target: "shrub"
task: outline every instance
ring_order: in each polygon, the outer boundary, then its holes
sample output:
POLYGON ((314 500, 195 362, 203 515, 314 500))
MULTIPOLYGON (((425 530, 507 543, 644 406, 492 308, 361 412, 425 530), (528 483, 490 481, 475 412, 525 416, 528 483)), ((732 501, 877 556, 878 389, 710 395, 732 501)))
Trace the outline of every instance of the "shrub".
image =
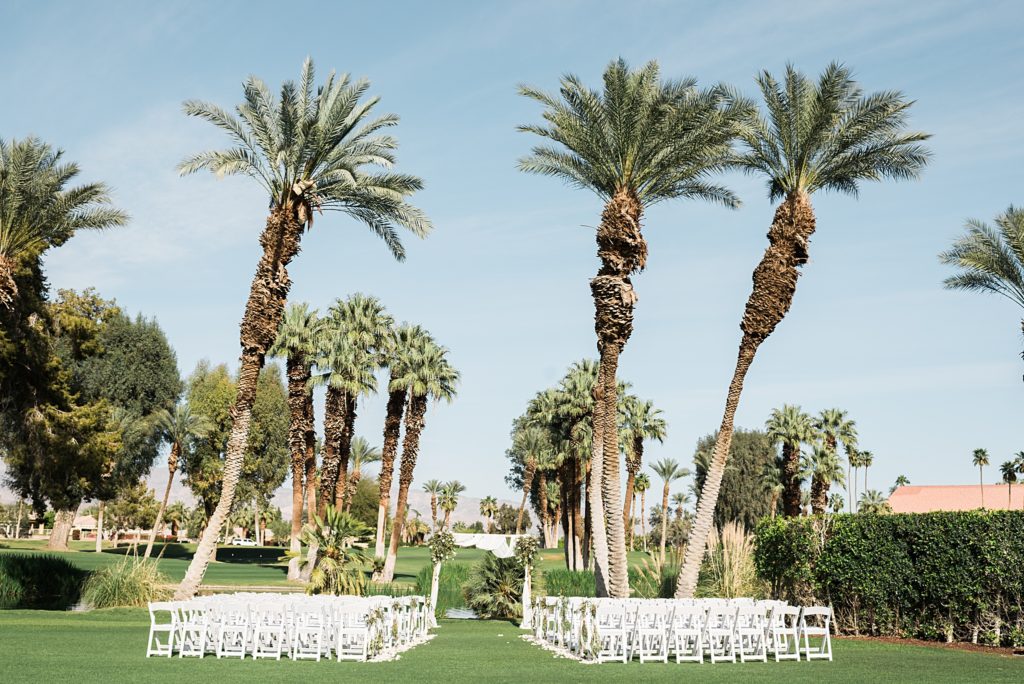
POLYGON ((302 540, 309 548, 318 548, 307 589, 308 594, 362 595, 365 587, 364 567, 367 562, 366 545, 369 541, 370 528, 355 518, 328 504, 323 518, 313 514, 314 521, 303 529, 302 540))
POLYGON ((812 601, 833 606, 838 629, 848 632, 951 640, 968 640, 1010 645, 1024 627, 1024 521, 1024 511, 973 511, 888 515, 836 515, 825 518, 766 519, 757 527, 755 559, 759 575, 770 583, 773 595, 805 603, 812 601))
POLYGON ((645 559, 641 565, 629 568, 629 582, 632 595, 641 598, 670 598, 674 597, 681 561, 679 554, 674 550, 669 553, 667 561, 664 565, 660 565, 656 559, 645 559))
POLYGON ((483 558, 472 570, 465 591, 467 604, 481 619, 512 619, 520 617, 522 613, 522 595, 524 579, 524 570, 515 557, 505 558, 498 558, 492 554, 486 554, 483 558))
POLYGON ((171 592, 166 586, 169 582, 168 578, 158 570, 156 562, 135 557, 126 556, 117 563, 94 572, 86 581, 82 591, 82 597, 87 604, 94 608, 133 607, 145 606, 149 602, 163 600, 169 597, 171 592))
MULTIPOLYGON (((463 586, 469 581, 471 566, 465 563, 453 562, 447 562, 442 565, 439 581, 437 604, 435 608, 435 615, 443 618, 449 608, 463 608, 467 605, 464 597, 463 586)), ((429 598, 431 589, 432 567, 428 565, 422 568, 417 577, 416 593, 429 598)))
POLYGON ((0 609, 22 608, 27 609, 66 610, 78 603, 82 590, 82 584, 88 574, 61 557, 45 555, 2 554, 0 558, 0 609))
POLYGON ((765 583, 758 577, 754 554, 754 536, 748 533, 738 521, 726 524, 720 532, 713 528, 709 536, 708 551, 704 561, 697 593, 701 596, 729 598, 750 597, 762 597, 766 592, 765 583))
POLYGON ((546 595, 553 596, 592 597, 596 595, 596 585, 595 576, 592 571, 573 571, 565 569, 555 569, 543 572, 543 590, 546 595))

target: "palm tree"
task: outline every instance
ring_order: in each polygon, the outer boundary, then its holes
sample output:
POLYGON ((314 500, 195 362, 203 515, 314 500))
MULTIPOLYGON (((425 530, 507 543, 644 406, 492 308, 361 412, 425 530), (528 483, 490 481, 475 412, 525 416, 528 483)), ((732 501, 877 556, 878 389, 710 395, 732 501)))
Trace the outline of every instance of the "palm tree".
POLYGON ((864 468, 864 491, 868 492, 868 483, 867 479, 868 469, 873 463, 873 453, 869 451, 858 451, 858 457, 859 465, 864 468))
POLYGON ((480 501, 480 513, 487 521, 485 532, 489 532, 493 524, 493 518, 498 510, 498 503, 496 498, 492 496, 487 496, 480 501))
POLYGON ((830 494, 828 501, 829 509, 834 513, 840 513, 845 506, 845 502, 842 495, 837 492, 830 494))
POLYGON ((777 513, 779 499, 783 492, 783 487, 781 477, 780 470, 777 464, 773 462, 771 463, 765 463, 761 471, 760 480, 761 486, 764 491, 769 497, 769 504, 768 508, 770 516, 774 518, 777 513))
POLYGON ((460 494, 466 490, 465 486, 457 480, 453 480, 444 484, 439 497, 439 503, 441 510, 445 513, 442 526, 445 530, 450 528, 450 518, 457 506, 460 494))
POLYGON ((673 506, 673 513, 676 520, 682 520, 685 510, 685 506, 689 501, 689 494, 685 492, 677 492, 671 496, 671 502, 673 506))
POLYGON ((305 543, 311 548, 317 549, 316 555, 311 554, 309 562, 313 564, 307 589, 308 594, 361 595, 365 584, 364 566, 367 560, 365 549, 369 538, 370 528, 357 519, 329 504, 323 517, 313 513, 311 522, 305 529, 303 535, 305 543))
POLYGON ((281 321, 275 343, 268 352, 269 357, 285 357, 288 382, 289 426, 288 442, 291 455, 292 499, 292 514, 290 538, 290 550, 293 555, 288 567, 288 579, 299 579, 299 553, 301 549, 302 516, 305 494, 314 492, 314 484, 310 476, 315 469, 315 433, 313 404, 310 382, 313 362, 317 349, 317 339, 321 329, 317 313, 305 303, 293 303, 286 310, 281 321))
POLYGON ((547 523, 548 527, 545 530, 545 548, 556 548, 558 536, 558 522, 561 517, 562 505, 560 484, 556 481, 550 481, 546 483, 546 488, 541 492, 542 500, 546 505, 544 509, 547 517, 547 523))
POLYGON ((154 423, 155 431, 162 441, 166 441, 170 446, 168 458, 168 481, 144 554, 144 558, 150 558, 157 531, 161 529, 173 482, 182 454, 194 440, 204 438, 214 427, 205 417, 193 413, 187 404, 179 404, 174 407, 174 413, 162 408, 155 416, 154 423))
POLYGON ((244 85, 245 102, 236 108, 237 117, 212 104, 189 100, 184 106, 186 114, 207 120, 228 133, 234 145, 230 149, 201 152, 185 160, 178 168, 183 175, 206 169, 220 176, 231 174, 249 175, 269 194, 270 211, 259 243, 263 250, 251 287, 240 329, 241 357, 236 399, 232 411, 232 426, 225 455, 223 482, 219 501, 176 596, 179 600, 192 597, 199 586, 216 543, 217 535, 231 509, 247 443, 259 371, 275 338, 291 284, 286 267, 298 252, 304 230, 311 228, 315 211, 338 210, 361 222, 383 239, 397 260, 405 257, 396 227, 402 227, 423 238, 432 227, 424 214, 406 201, 423 185, 417 177, 389 171, 395 160, 396 139, 378 132, 397 123, 394 114, 370 119, 377 97, 360 102, 370 85, 364 79, 353 83, 346 74, 335 80, 333 72, 314 94, 314 65, 307 59, 298 85, 290 81, 283 84, 279 98, 275 98, 263 81, 251 76, 244 85))
POLYGON ((1007 510, 1012 509, 1012 485, 1017 482, 1017 464, 1013 461, 1006 461, 1000 466, 1000 470, 1002 477, 1002 482, 1008 484, 1008 503, 1007 510))
POLYGON ((350 513, 353 499, 362 475, 362 468, 373 463, 381 462, 381 451, 378 447, 372 446, 363 436, 357 436, 352 439, 350 456, 352 468, 345 501, 346 513, 350 513))
POLYGON ((180 526, 188 519, 188 510, 183 502, 177 501, 166 507, 164 518, 171 526, 171 531, 172 537, 177 538, 180 526))
POLYGON ((558 177, 573 185, 594 191, 605 204, 596 236, 601 267, 591 283, 600 358, 600 368, 595 397, 590 504, 595 521, 593 535, 598 595, 628 597, 624 520, 618 509, 620 498, 616 371, 619 357, 632 332, 635 295, 630 277, 644 269, 648 249, 640 229, 644 209, 661 201, 678 198, 706 199, 734 207, 739 203, 729 190, 708 182, 708 177, 723 169, 738 123, 750 106, 720 86, 698 91, 693 79, 663 82, 655 61, 633 72, 622 59, 612 62, 605 71, 603 93, 587 88, 575 75, 562 77, 559 97, 524 85, 520 93, 543 104, 546 125, 521 126, 520 130, 533 133, 553 142, 552 146, 538 146, 518 164, 522 171, 558 177))
POLYGON ((624 522, 632 538, 632 523, 633 515, 632 506, 634 495, 635 479, 642 465, 645 440, 656 440, 662 444, 667 434, 667 424, 662 415, 662 411, 654 407, 653 402, 640 400, 633 395, 628 395, 623 402, 625 410, 625 432, 624 444, 626 455, 625 463, 627 475, 623 508, 624 522))
POLYGON ((11 310, 18 293, 16 275, 23 259, 38 257, 48 248, 63 245, 77 230, 106 228, 124 225, 128 220, 127 214, 110 206, 109 188, 101 183, 91 183, 70 188, 66 187, 79 173, 79 167, 73 163, 62 163, 63 151, 54 149, 36 137, 8 142, 0 139, 0 310, 11 310))
POLYGON ((910 479, 903 475, 899 475, 894 482, 893 486, 890 490, 890 496, 900 487, 908 486, 910 483, 910 479))
POLYGON ((983 468, 989 465, 990 461, 987 449, 979 448, 974 450, 972 459, 973 465, 979 468, 979 485, 981 496, 981 507, 985 508, 984 499, 984 483, 983 468))
MULTIPOLYGON (((847 412, 836 408, 822 410, 814 420, 814 428, 821 435, 825 449, 833 454, 837 454, 838 446, 841 442, 848 456, 857 446, 857 435, 855 421, 847 419, 847 412)), ((828 487, 826 483, 812 481, 812 491, 824 487, 826 499, 828 487)), ((847 483, 850 476, 849 470, 851 466, 848 461, 847 470, 847 483)))
MULTIPOLYGON (((430 337, 423 328, 403 323, 382 339, 383 362, 389 369, 388 399, 384 424, 382 453, 379 480, 379 503, 374 556, 379 559, 385 556, 385 531, 387 518, 389 513, 395 461, 399 442, 402 421, 406 405, 408 388, 399 380, 408 374, 412 356, 430 337)), ((433 522, 436 529, 436 498, 433 522)))
POLYGON ((910 103, 900 92, 887 91, 865 96, 846 67, 832 63, 815 83, 789 65, 782 86, 766 71, 758 79, 769 116, 753 116, 740 135, 745 150, 735 160, 737 166, 747 172, 762 175, 767 180, 770 199, 781 201, 768 234, 770 244, 753 274, 753 288, 740 326, 743 334, 714 452, 713 467, 704 483, 692 534, 697 543, 689 544, 677 587, 677 597, 693 597, 732 438, 735 415, 745 378, 758 349, 783 319, 792 304, 800 269, 809 259, 809 242, 817 224, 809 198, 819 190, 857 194, 861 181, 917 178, 930 156, 921 143, 928 135, 904 130, 910 103))
MULTIPOLYGON (((782 458, 783 512, 788 518, 800 515, 801 467, 801 445, 815 441, 816 435, 811 417, 798 406, 785 404, 781 409, 773 409, 771 414, 765 425, 769 438, 773 443, 782 445, 782 458)), ((711 473, 715 466, 713 455, 708 458, 709 462, 706 472, 711 473)))
POLYGON ((517 535, 522 532, 522 523, 530 491, 532 490, 534 478, 536 474, 538 461, 545 453, 550 451, 550 445, 546 433, 538 427, 528 426, 518 434, 520 441, 520 450, 523 455, 523 494, 517 517, 516 530, 517 535))
POLYGON ((555 452, 553 448, 549 448, 536 455, 536 472, 538 480, 538 496, 539 510, 544 538, 545 548, 554 545, 551 532, 551 518, 548 499, 549 485, 548 479, 548 472, 554 472, 560 464, 560 455, 555 452))
POLYGON ((425 417, 429 399, 451 402, 456 394, 455 386, 459 379, 459 373, 452 367, 447 358, 447 350, 430 340, 423 343, 422 347, 414 353, 406 373, 394 381, 406 385, 408 393, 408 407, 405 413, 405 426, 396 510, 388 553, 381 575, 382 582, 389 582, 393 579, 399 541, 406 514, 408 491, 411 484, 419 448, 420 437, 425 425, 425 417))
POLYGON ((422 485, 423 490, 431 495, 430 505, 431 509, 432 528, 433 532, 438 530, 438 498, 444 488, 444 484, 440 481, 432 478, 422 485))
POLYGON ((833 483, 841 486, 845 485, 845 478, 842 466, 836 453, 825 446, 815 446, 810 461, 811 486, 810 495, 812 514, 817 515, 823 515, 828 505, 829 488, 833 483))
POLYGON ((640 494, 640 505, 639 516, 641 528, 641 538, 643 539, 644 551, 647 551, 646 521, 645 512, 645 496, 646 492, 650 487, 650 479, 646 473, 638 473, 634 481, 634 491, 640 494))
POLYGON ((669 503, 670 487, 673 482, 690 474, 689 470, 681 466, 675 459, 663 458, 651 466, 652 471, 663 480, 663 489, 659 562, 664 566, 669 503))
POLYGON ((883 494, 877 490, 866 490, 861 496, 858 503, 858 512, 869 514, 881 514, 891 512, 891 508, 883 494))
MULTIPOLYGON (((966 234, 956 240, 950 250, 939 254, 942 263, 962 269, 958 273, 945 279, 944 284, 946 288, 1000 294, 1024 309, 1024 210, 1011 206, 1006 211, 995 218, 996 229, 979 220, 971 219, 966 222, 966 234)), ((1024 334, 1024 316, 1020 327, 1024 334)))

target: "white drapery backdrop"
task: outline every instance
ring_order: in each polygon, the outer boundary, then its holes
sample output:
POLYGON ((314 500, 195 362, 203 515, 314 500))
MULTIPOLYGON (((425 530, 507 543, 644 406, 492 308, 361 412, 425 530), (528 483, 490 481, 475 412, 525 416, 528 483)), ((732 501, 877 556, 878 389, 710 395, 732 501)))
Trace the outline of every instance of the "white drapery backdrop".
MULTIPOLYGON (((453 533, 453 537, 457 546, 466 548, 473 547, 489 551, 499 558, 508 558, 515 555, 515 544, 518 539, 530 535, 497 534, 453 533)), ((526 629, 531 628, 532 618, 531 583, 531 566, 524 567, 523 603, 521 628, 526 629)), ((432 605, 436 605, 436 598, 437 582, 432 587, 432 605)))

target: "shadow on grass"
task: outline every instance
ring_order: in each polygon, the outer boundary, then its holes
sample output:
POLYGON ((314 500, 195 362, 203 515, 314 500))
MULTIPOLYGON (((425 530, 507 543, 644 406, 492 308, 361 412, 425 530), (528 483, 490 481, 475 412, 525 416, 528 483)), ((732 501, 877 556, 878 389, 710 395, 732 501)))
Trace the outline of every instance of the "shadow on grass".
MULTIPOLYGON (((241 564, 251 564, 269 566, 276 566, 286 550, 280 547, 248 547, 218 546, 216 556, 218 562, 241 564)), ((176 543, 154 545, 152 556, 156 558, 183 560, 192 560, 195 550, 193 546, 176 543)), ((103 553, 119 555, 130 555, 135 552, 133 546, 128 545, 110 549, 104 549, 103 553)), ((140 545, 139 554, 144 550, 144 546, 140 545)), ((286 568, 281 568, 286 573, 286 568)))

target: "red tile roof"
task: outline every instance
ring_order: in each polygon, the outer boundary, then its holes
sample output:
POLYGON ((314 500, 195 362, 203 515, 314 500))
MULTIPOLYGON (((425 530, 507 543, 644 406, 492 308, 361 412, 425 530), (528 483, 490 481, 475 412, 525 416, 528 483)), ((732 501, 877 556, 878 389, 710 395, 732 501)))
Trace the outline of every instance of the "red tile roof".
MULTIPOLYGON (((978 485, 941 485, 939 486, 905 486, 897 488, 889 498, 889 503, 895 513, 921 513, 935 511, 961 511, 982 508, 982 487, 978 485)), ((1008 487, 1004 484, 984 485, 984 508, 991 510, 1024 510, 1024 484, 1013 484, 1012 493, 1008 502, 1008 487)))

